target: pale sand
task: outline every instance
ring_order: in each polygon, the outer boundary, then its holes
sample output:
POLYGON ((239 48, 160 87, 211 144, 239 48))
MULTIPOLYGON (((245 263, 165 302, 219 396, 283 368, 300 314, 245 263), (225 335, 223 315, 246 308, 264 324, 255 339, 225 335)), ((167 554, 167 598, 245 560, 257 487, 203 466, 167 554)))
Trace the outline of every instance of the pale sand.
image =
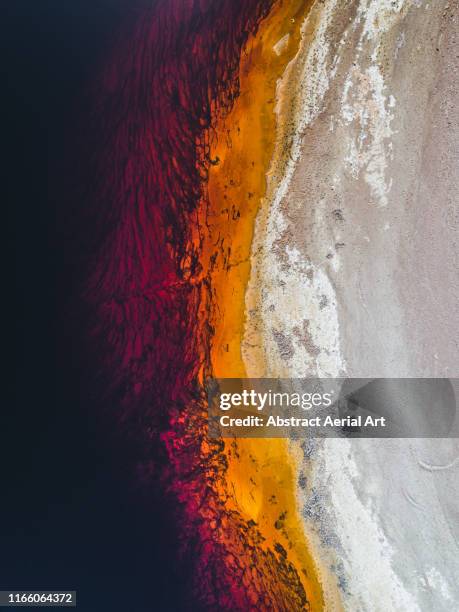
MULTIPOLYGON (((249 376, 323 376, 390 377, 458 377, 458 185, 457 31, 459 18, 458 1, 372 0, 318 0, 303 27, 303 44, 278 85, 278 143, 269 174, 267 198, 259 214, 252 253, 252 272, 246 298, 248 316, 243 354, 249 376)), ((306 488, 298 489, 307 532, 329 583, 326 594, 335 592, 329 575, 336 577, 344 607, 353 611, 427 610, 448 611, 459 608, 459 560, 458 539, 459 525, 458 442, 454 440, 333 440, 308 444, 302 469, 307 477, 306 488)), ((335 606, 329 595, 329 610, 335 606)))

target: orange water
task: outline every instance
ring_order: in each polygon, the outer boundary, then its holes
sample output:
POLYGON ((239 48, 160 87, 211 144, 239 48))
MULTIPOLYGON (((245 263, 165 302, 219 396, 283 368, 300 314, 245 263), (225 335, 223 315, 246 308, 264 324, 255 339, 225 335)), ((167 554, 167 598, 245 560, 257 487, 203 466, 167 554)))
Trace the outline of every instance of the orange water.
MULTIPOLYGON (((216 377, 245 377, 246 373, 241 354, 241 346, 245 322, 245 294, 250 272, 250 253, 255 219, 266 190, 266 175, 273 152, 276 136, 276 116, 274 111, 277 81, 298 50, 301 24, 311 5, 307 0, 293 0, 289 2, 278 2, 255 34, 249 40, 240 62, 240 94, 227 117, 218 117, 215 131, 209 132, 213 164, 210 169, 207 203, 203 203, 199 216, 203 274, 211 280, 210 309, 213 334, 210 356, 212 374, 216 377), (288 33, 286 44, 277 54, 273 47, 288 33)), ((234 445, 227 444, 228 469, 224 494, 228 506, 239 511, 246 520, 254 520, 265 540, 263 546, 271 547, 279 542, 288 553, 288 559, 295 567, 302 581, 313 610, 323 610, 323 596, 315 565, 310 555, 297 507, 295 467, 285 440, 241 439, 234 445)))

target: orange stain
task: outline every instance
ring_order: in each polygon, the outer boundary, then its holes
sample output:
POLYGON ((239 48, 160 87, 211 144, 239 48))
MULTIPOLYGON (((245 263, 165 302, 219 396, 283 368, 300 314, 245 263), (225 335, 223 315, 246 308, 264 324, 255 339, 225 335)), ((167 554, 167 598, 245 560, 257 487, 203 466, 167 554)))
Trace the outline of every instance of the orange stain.
MULTIPOLYGON (((240 61, 240 93, 227 116, 217 115, 216 125, 208 134, 212 164, 209 171, 208 196, 201 206, 196 241, 200 241, 203 278, 210 279, 203 302, 207 303, 205 317, 210 318, 213 334, 210 352, 211 375, 215 377, 245 377, 246 373, 241 354, 241 346, 245 322, 245 292, 249 278, 251 246, 255 219, 266 190, 266 176, 276 140, 276 116, 274 111, 277 81, 298 49, 301 25, 312 3, 307 0, 293 0, 276 3, 255 34, 249 39, 240 61)), ((323 595, 314 562, 310 555, 297 507, 295 466, 284 439, 240 439, 235 442, 225 441, 228 463, 223 494, 228 509, 238 510, 247 521, 254 521, 265 540, 263 545, 270 548, 279 543, 287 552, 288 559, 295 567, 303 583, 312 610, 323 610, 323 595)))

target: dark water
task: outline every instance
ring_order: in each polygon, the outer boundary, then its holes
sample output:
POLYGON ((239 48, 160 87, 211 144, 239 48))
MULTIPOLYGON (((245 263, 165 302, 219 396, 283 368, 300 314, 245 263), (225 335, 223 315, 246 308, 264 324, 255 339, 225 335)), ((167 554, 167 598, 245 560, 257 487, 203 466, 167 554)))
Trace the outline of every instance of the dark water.
POLYGON ((226 576, 223 546, 215 545, 209 554, 207 516, 201 509, 212 490, 201 462, 201 440, 205 435, 197 378, 212 332, 197 316, 201 296, 198 249, 190 247, 190 221, 199 204, 209 162, 209 147, 202 136, 210 125, 213 102, 228 110, 238 92, 238 70, 241 47, 271 6, 271 0, 229 0, 93 1, 57 2, 17 2, 8 6, 2 23, 8 108, 3 117, 8 139, 11 226, 7 235, 15 262, 11 282, 5 281, 6 301, 12 310, 4 320, 11 341, 5 351, 13 371, 7 378, 12 395, 4 398, 1 415, 0 589, 77 590, 78 608, 87 611, 199 610, 195 597, 210 609, 232 605, 232 591, 242 594, 241 575, 226 576), (174 418, 183 410, 187 419, 174 418))
POLYGON ((7 106, 2 118, 7 135, 8 181, 11 187, 11 198, 3 204, 9 215, 7 263, 11 277, 3 278, 8 312, 4 319, 7 341, 4 351, 9 366, 5 378, 7 393, 2 396, 0 440, 0 589, 77 589, 79 610, 95 612, 191 609, 187 589, 186 565, 177 568, 175 529, 166 516, 167 509, 153 494, 147 500, 131 488, 134 457, 128 444, 108 435, 104 424, 96 418, 87 389, 82 389, 82 355, 78 348, 78 324, 62 322, 63 313, 74 298, 79 268, 56 219, 66 214, 69 201, 54 194, 63 160, 69 161, 73 147, 71 127, 79 119, 78 110, 83 89, 111 49, 115 33, 136 11, 135 0, 125 3, 93 0, 64 1, 14 2, 2 8, 1 33, 3 56, 7 69, 2 80, 7 106))

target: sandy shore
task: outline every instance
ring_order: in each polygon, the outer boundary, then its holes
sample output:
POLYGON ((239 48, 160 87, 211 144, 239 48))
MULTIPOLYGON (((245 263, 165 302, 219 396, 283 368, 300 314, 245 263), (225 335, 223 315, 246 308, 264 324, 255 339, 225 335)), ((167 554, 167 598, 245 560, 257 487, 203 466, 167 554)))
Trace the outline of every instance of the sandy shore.
MULTIPOLYGON (((316 3, 303 27, 303 43, 279 82, 277 91, 278 141, 268 177, 267 197, 259 213, 252 251, 252 273, 246 297, 247 321, 243 355, 249 376, 458 377, 459 363, 457 327, 458 313, 458 155, 457 29, 459 18, 458 1, 386 0, 328 0, 316 3)), ((422 610, 449 611, 459 606, 459 594, 455 579, 459 574, 458 535, 459 492, 457 440, 332 440, 307 445, 298 489, 306 528, 329 581, 338 585, 344 608, 354 611, 422 610)))

